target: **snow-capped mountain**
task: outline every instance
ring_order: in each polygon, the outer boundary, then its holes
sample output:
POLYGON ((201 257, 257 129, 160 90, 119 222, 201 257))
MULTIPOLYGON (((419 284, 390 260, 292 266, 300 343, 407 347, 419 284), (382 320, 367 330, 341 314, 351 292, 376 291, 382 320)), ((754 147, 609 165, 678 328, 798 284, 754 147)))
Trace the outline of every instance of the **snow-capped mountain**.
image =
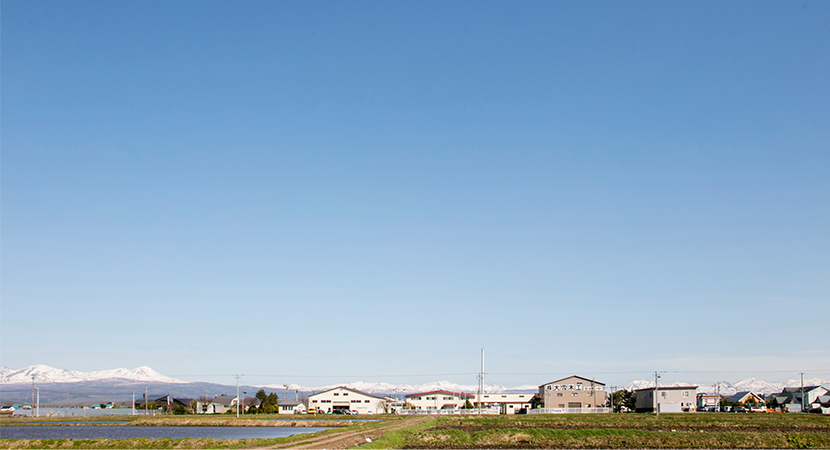
MULTIPOLYGON (((780 392, 786 387, 796 387, 801 385, 801 380, 789 380, 783 383, 768 382, 754 378, 749 378, 733 383, 725 381, 721 381, 714 384, 709 384, 678 382, 671 384, 659 384, 664 387, 677 386, 698 386, 697 393, 714 393, 718 392, 722 395, 732 395, 738 392, 750 391, 759 394, 765 395, 780 392)), ((654 380, 635 380, 624 387, 629 390, 654 387, 654 380)), ((819 385, 826 386, 830 386, 830 381, 817 378, 804 379, 804 386, 819 385)))
POLYGON ((149 367, 143 366, 130 370, 123 368, 91 372, 73 371, 59 369, 44 365, 35 365, 21 369, 13 369, 5 367, 0 367, 0 383, 6 384, 19 383, 31 383, 33 375, 37 383, 67 383, 116 379, 149 382, 174 383, 185 383, 185 382, 161 374, 149 367))

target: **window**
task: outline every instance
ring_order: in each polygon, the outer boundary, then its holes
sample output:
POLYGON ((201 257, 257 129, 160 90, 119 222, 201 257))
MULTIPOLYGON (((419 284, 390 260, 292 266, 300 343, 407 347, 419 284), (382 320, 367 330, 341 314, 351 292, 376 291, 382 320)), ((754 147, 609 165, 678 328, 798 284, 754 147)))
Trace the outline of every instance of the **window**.
POLYGON ((661 392, 661 397, 663 398, 667 398, 667 392, 663 391, 665 392, 661 392))
POLYGON ((346 393, 343 393, 343 396, 347 396, 350 394, 346 393))
POLYGON ((339 396, 339 393, 335 393, 332 395, 336 396, 339 396))
POLYGON ((370 403, 370 400, 364 400, 364 403, 370 403))
POLYGON ((557 397, 562 397, 563 395, 563 393, 559 392, 558 394, 557 392, 557 397))
POLYGON ((683 393, 683 397, 689 397, 689 393, 688 391, 684 391, 683 393))
POLYGON ((312 400, 312 403, 317 403, 317 400, 312 400))
POLYGON ((578 393, 574 392, 575 393, 572 393, 573 398, 574 397, 578 396, 578 393))

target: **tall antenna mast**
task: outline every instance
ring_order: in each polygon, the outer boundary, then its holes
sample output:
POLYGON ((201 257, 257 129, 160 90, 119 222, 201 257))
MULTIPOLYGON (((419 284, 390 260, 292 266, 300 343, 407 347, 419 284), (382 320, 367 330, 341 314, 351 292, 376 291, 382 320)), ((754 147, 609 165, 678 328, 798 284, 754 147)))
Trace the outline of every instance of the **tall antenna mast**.
POLYGON ((484 354, 484 347, 481 350, 481 365, 479 377, 479 389, 478 414, 481 415, 482 409, 482 404, 484 389, 484 366, 483 362, 484 354))

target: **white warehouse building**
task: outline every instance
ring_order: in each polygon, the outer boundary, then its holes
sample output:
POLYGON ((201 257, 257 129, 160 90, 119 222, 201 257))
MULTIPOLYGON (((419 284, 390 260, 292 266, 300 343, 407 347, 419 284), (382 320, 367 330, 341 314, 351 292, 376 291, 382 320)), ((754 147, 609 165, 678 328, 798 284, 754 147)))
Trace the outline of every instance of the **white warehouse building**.
POLYGON ((387 404, 386 399, 368 393, 349 388, 344 386, 341 386, 321 392, 313 394, 308 397, 308 407, 316 409, 319 412, 329 413, 339 410, 355 411, 360 414, 380 414, 386 412, 387 404))

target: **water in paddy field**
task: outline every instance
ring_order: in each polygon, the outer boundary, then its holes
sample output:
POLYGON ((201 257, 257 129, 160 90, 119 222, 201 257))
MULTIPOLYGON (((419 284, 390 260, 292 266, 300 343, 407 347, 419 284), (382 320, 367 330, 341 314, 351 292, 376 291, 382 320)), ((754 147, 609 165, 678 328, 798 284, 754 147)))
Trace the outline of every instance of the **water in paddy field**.
POLYGON ((190 438, 234 439, 273 438, 285 437, 298 434, 311 433, 328 429, 328 427, 254 427, 190 426, 54 426, 50 425, 36 426, 25 426, 5 425, 0 427, 0 438, 5 439, 97 439, 101 438, 110 439, 149 438, 153 439, 162 438, 169 438, 173 439, 190 438))
MULTIPOLYGON (((61 407, 41 407, 39 410, 39 417, 93 417, 119 415, 132 415, 132 408, 101 409, 61 407)), ((16 409, 12 417, 33 417, 37 412, 36 410, 30 411, 31 410, 16 409)), ((135 415, 144 415, 146 411, 135 409, 135 415)), ((149 410, 147 415, 159 415, 158 411, 149 410)))

